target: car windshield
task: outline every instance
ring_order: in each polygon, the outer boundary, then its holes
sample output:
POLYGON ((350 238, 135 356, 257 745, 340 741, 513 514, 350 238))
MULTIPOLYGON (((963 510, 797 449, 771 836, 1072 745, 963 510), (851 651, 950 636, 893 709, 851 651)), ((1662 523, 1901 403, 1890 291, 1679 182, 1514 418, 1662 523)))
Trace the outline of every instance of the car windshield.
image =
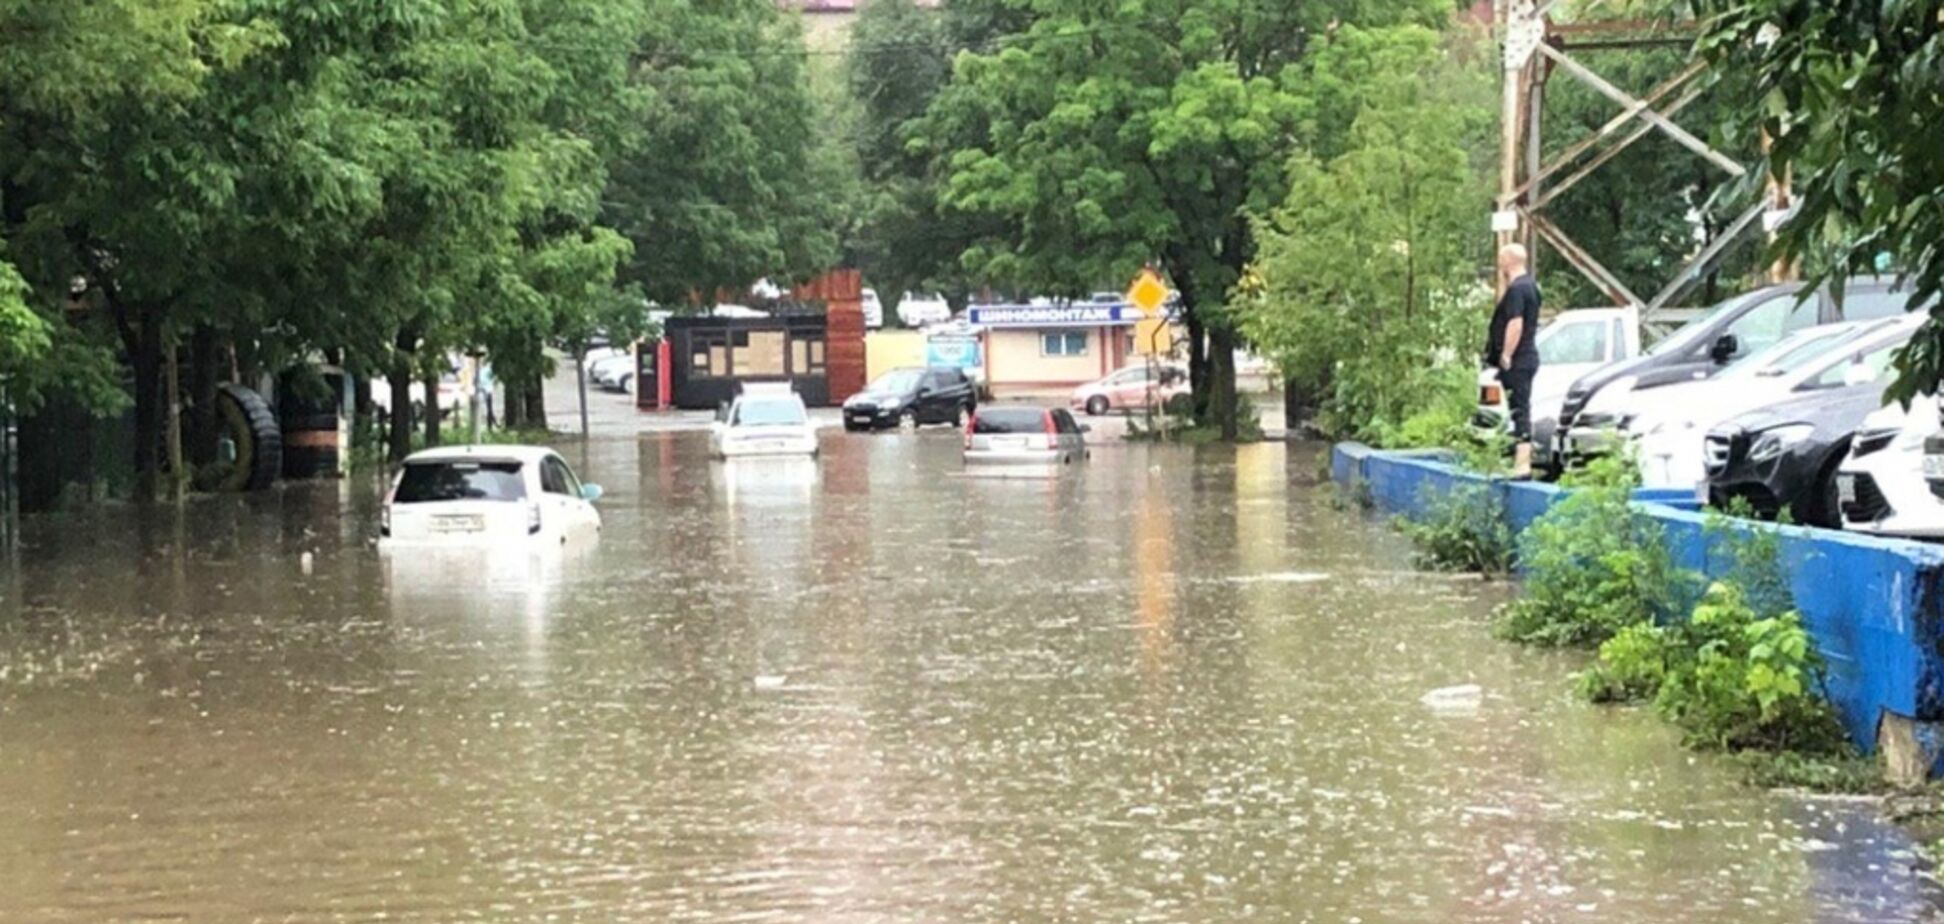
POLYGON ((733 424, 740 426, 777 426, 802 424, 805 420, 804 409, 798 401, 786 398, 745 398, 740 402, 733 424))
POLYGON ((885 374, 873 382, 866 390, 871 393, 888 394, 902 394, 914 390, 923 373, 916 369, 900 369, 885 374))
POLYGON ((407 464, 393 497, 395 504, 408 504, 473 500, 514 502, 523 500, 526 495, 521 462, 440 461, 407 464))
POLYGON ((1679 352, 1691 346, 1707 334, 1712 326, 1710 322, 1724 315, 1735 312, 1755 300, 1773 296, 1765 290, 1739 296, 1721 304, 1701 318, 1684 326, 1646 351, 1646 355, 1657 356, 1679 352))
POLYGON ((980 410, 974 419, 973 432, 977 434, 1003 434, 1042 433, 1047 431, 1047 412, 1037 408, 999 408, 980 410))
POLYGON ((1847 326, 1812 330, 1796 334, 1730 365, 1721 375, 1726 378, 1778 377, 1800 368, 1840 345, 1856 332, 1856 328, 1847 326))

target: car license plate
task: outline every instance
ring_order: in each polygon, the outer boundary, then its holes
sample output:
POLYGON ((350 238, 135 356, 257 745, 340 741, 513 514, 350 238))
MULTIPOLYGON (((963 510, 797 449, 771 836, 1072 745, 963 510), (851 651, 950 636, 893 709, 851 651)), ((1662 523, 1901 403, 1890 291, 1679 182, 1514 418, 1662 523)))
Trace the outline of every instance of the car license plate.
POLYGON ((1935 455, 1927 454, 1923 460, 1923 472, 1926 479, 1932 481, 1944 481, 1944 455, 1935 455))
POLYGON ((477 515, 446 515, 433 517, 430 524, 433 532, 446 534, 461 533, 476 533, 484 530, 484 518, 477 515))
POLYGON ((1022 450, 1027 448, 1027 440, 1022 437, 994 437, 991 444, 994 450, 1022 450))
POLYGON ((1839 506, 1850 506, 1856 503, 1856 484, 1855 475, 1838 473, 1836 482, 1839 506))
POLYGON ((753 451, 761 452, 779 452, 785 449, 787 444, 782 441, 770 440, 768 441, 758 441, 752 444, 753 451))

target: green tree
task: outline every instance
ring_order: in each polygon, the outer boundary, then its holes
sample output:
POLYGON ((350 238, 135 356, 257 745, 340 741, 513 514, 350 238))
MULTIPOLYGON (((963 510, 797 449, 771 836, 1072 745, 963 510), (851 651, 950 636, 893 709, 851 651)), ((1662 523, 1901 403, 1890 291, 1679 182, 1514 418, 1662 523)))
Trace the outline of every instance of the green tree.
MULTIPOLYGON (((1935 207, 1944 197, 1944 122, 1937 119, 1944 72, 1932 64, 1944 50, 1944 30, 1936 3, 1870 2, 1863 0, 1695 0, 1696 10, 1710 25, 1699 47, 1736 83, 1745 105, 1733 126, 1744 139, 1770 138, 1767 174, 1793 177, 1798 212, 1778 233, 1779 256, 1804 263, 1815 281, 1876 272, 1885 256, 1912 282, 1914 305, 1931 303, 1944 286, 1944 257, 1936 243, 1944 238, 1944 218, 1935 207)), ((1904 400, 1936 391, 1944 368, 1944 329, 1933 306, 1932 319, 1899 356, 1891 396, 1904 400)))
POLYGON ((941 199, 949 207, 1006 220, 1007 233, 985 239, 964 254, 965 265, 977 275, 1056 294, 1077 295, 1103 284, 1118 284, 1144 263, 1159 262, 1180 291, 1182 316, 1189 335, 1191 374, 1200 414, 1232 439, 1237 431, 1233 354, 1239 339, 1227 297, 1256 253, 1251 214, 1268 211, 1287 193, 1283 164, 1292 152, 1300 108, 1302 59, 1316 37, 1346 22, 1374 26, 1404 21, 1438 22, 1450 6, 1434 2, 1285 4, 1258 0, 1132 0, 1109 7, 1080 0, 1045 0, 1031 6, 1036 18, 1022 31, 1002 37, 991 51, 961 54, 951 87, 933 104, 930 120, 940 138, 977 138, 976 143, 938 151, 950 171, 941 199))
POLYGON ((712 301, 717 288, 744 286, 762 277, 802 278, 831 267, 838 256, 843 199, 832 191, 843 187, 841 165, 821 143, 807 73, 801 28, 766 0, 722 0, 716 3, 656 5, 636 53, 637 76, 652 98, 641 120, 647 134, 639 148, 613 164, 603 219, 633 243, 634 252, 621 277, 661 303, 682 304, 693 298, 712 301))
POLYGON ((1424 410, 1449 409, 1454 378, 1467 387, 1484 314, 1479 270, 1489 262, 1477 217, 1489 200, 1483 179, 1468 154, 1491 123, 1488 76, 1447 53, 1440 34, 1416 25, 1369 31, 1346 26, 1312 54, 1314 79, 1302 106, 1307 147, 1292 158, 1286 198, 1260 225, 1259 294, 1238 304, 1242 330, 1277 362, 1291 388, 1322 399, 1322 422, 1332 431, 1374 440, 1424 410))

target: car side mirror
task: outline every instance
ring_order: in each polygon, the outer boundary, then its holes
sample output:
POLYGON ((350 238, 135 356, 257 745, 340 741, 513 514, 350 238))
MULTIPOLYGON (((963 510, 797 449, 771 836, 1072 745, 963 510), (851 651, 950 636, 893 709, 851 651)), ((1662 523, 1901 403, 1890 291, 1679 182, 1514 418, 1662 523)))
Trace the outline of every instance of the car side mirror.
POLYGON ((1080 433, 1084 434, 1091 433, 1093 429, 1089 424, 1080 424, 1078 428, 1080 433))
POLYGON ((591 503, 599 500, 604 494, 604 489, 599 484, 591 483, 583 483, 581 491, 582 499, 591 503))
POLYGON ((726 423, 729 415, 730 405, 726 402, 719 402, 714 419, 719 423, 726 423))
POLYGON ((928 397, 932 394, 932 389, 920 386, 916 391, 916 397, 922 399, 928 397))
POLYGON ((1850 360, 1844 370, 1843 381, 1845 386, 1857 386, 1871 383, 1876 379, 1870 366, 1859 358, 1850 360))
POLYGON ((1725 364, 1739 353, 1741 348, 1738 338, 1732 334, 1723 334, 1714 343, 1710 352, 1710 358, 1717 364, 1725 364))

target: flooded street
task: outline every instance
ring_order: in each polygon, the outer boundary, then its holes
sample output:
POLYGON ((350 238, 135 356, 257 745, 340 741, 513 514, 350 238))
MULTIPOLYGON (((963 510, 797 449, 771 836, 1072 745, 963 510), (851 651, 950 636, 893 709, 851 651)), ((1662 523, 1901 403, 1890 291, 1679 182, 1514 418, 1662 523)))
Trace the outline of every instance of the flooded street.
POLYGON ((1332 507, 1315 477, 1319 447, 1173 448, 1098 443, 1084 471, 1051 480, 964 478, 956 433, 850 435, 826 431, 820 461, 711 463, 703 433, 651 433, 562 448, 583 477, 606 487, 600 543, 550 557, 382 555, 374 548, 378 498, 369 485, 322 485, 192 503, 185 514, 117 508, 28 521, 0 605, 0 922, 190 921, 1486 921, 1771 922, 1931 920, 1933 898, 1905 839, 1866 803, 1806 800, 1744 788, 1727 766, 1686 752, 1653 716, 1580 705, 1570 689, 1577 658, 1536 653, 1491 639, 1488 614, 1509 588, 1410 572, 1408 547, 1383 524, 1332 507), (1431 689, 1479 684, 1480 698, 1421 703, 1431 689))

